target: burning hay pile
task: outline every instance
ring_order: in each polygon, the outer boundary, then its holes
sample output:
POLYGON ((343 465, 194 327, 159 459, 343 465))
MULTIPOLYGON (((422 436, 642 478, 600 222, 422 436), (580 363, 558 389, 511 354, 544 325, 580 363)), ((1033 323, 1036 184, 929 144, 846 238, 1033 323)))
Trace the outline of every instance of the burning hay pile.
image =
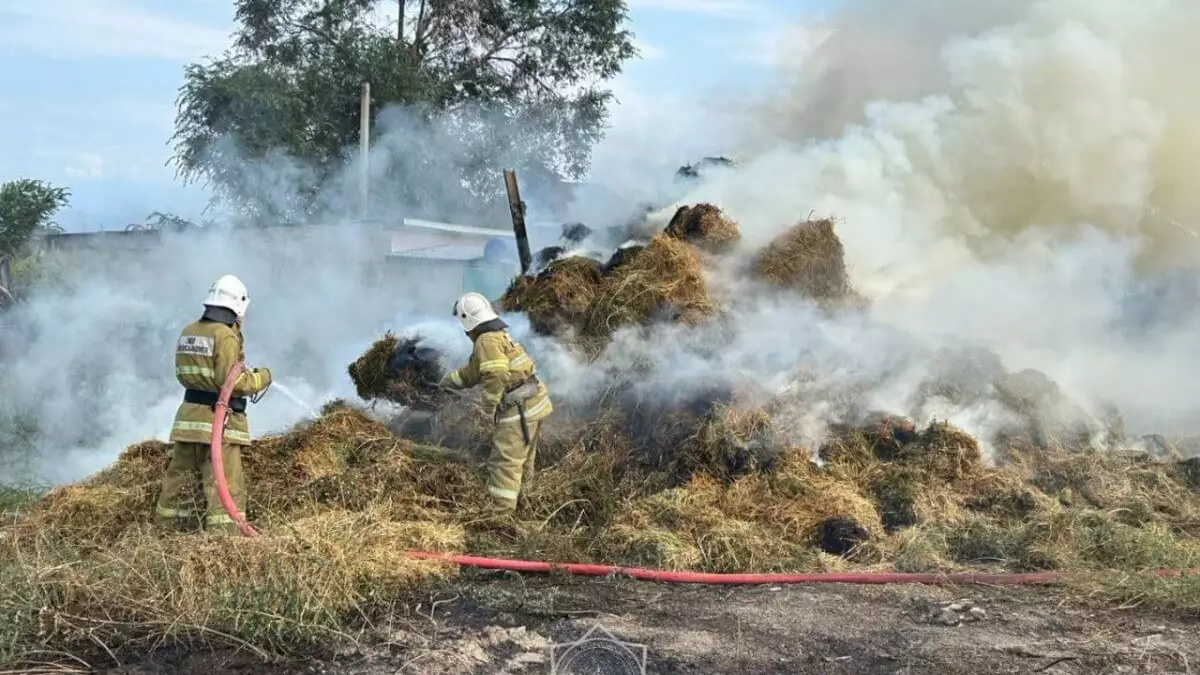
POLYGON ((696 323, 712 315, 718 309, 709 292, 703 273, 703 256, 710 253, 727 253, 741 239, 737 225, 716 207, 709 204, 680 207, 664 231, 642 244, 620 247, 605 264, 582 256, 561 257, 562 251, 553 251, 550 260, 536 276, 517 278, 497 304, 502 310, 526 313, 536 332, 584 343, 592 354, 597 353, 616 330, 628 325, 643 325, 660 320, 696 323))
POLYGON ((561 334, 586 321, 587 314, 598 293, 602 277, 602 264, 592 259, 581 255, 553 260, 536 277, 526 276, 518 277, 498 303, 498 309, 509 312, 520 312, 527 315, 534 330, 545 335, 561 334))
POLYGON ((413 409, 428 411, 437 410, 447 399, 447 393, 438 387, 444 375, 440 362, 440 355, 432 348, 421 346, 422 337, 416 336, 401 340, 391 333, 387 333, 348 368, 349 376, 354 383, 359 396, 366 400, 385 399, 413 409))
MULTIPOLYGON (((560 246, 546 250, 547 261, 537 275, 518 277, 497 303, 504 311, 525 313, 535 331, 571 342, 593 356, 599 354, 615 332, 627 326, 643 326, 662 321, 696 325, 720 313, 720 307, 710 290, 704 271, 713 258, 731 255, 742 239, 737 224, 713 204, 679 207, 663 230, 645 242, 618 247, 606 264, 577 254, 564 257, 560 246)), ((806 222, 793 227, 755 255, 751 262, 751 275, 767 284, 790 290, 826 306, 862 307, 865 301, 851 289, 842 246, 834 231, 832 220, 806 222)))
POLYGON ((154 500, 166 461, 167 446, 154 442, 132 446, 110 468, 83 483, 55 489, 0 533, 0 609, 11 619, 0 627, 0 662, 13 662, 44 649, 85 649, 97 639, 118 654, 152 642, 204 640, 217 633, 282 654, 334 640, 350 620, 388 612, 395 597, 447 578, 452 568, 404 556, 409 549, 729 572, 888 569, 904 571, 1184 568, 1200 565, 1200 546, 1187 529, 1200 521, 1200 498, 1187 463, 1161 461, 1137 454, 1048 451, 1021 464, 987 467, 973 438, 943 423, 920 428, 905 420, 880 414, 860 424, 835 428, 817 452, 771 438, 769 416, 724 405, 676 425, 685 438, 678 454, 659 463, 639 452, 628 415, 616 409, 594 418, 551 418, 540 455, 544 458, 515 524, 487 517, 481 453, 433 446, 397 436, 356 407, 340 403, 327 405, 320 418, 282 435, 262 438, 244 455, 250 490, 249 515, 266 533, 259 539, 209 539, 186 533, 155 533, 152 523, 154 500))
MULTIPOLYGON (((266 534, 260 539, 215 539, 153 530, 154 503, 169 448, 155 441, 132 446, 109 468, 88 480, 52 490, 0 531, 0 617, 0 664, 22 662, 49 651, 89 650, 101 645, 115 655, 146 645, 225 639, 274 654, 338 645, 410 593, 451 577, 453 568, 404 556, 409 549, 728 572, 869 569, 904 571, 1187 568, 1200 566, 1200 467, 1130 452, 1097 452, 1070 436, 1025 438, 1002 466, 989 465, 976 439, 946 423, 921 424, 881 412, 832 426, 819 444, 803 445, 781 429, 789 407, 803 406, 779 394, 758 398, 722 387, 667 403, 641 399, 635 386, 641 372, 624 373, 599 403, 559 406, 542 427, 537 475, 524 493, 516 522, 489 516, 484 472, 489 426, 469 401, 438 389, 446 363, 419 338, 384 335, 348 371, 364 400, 388 399, 410 409, 401 420, 381 420, 346 402, 328 404, 318 418, 283 434, 258 439, 244 455, 249 491, 248 515, 266 534)), ((631 247, 606 266, 574 256, 553 261, 541 274, 516 281, 501 304, 528 313, 538 332, 574 332, 607 340, 617 329, 670 320, 681 330, 716 313, 702 270, 715 249, 687 239, 697 233, 721 231, 711 223, 658 234, 645 247, 631 247)), ((756 268, 763 277, 819 300, 851 295, 831 224, 794 228, 758 255, 756 268), (791 248, 802 260, 789 260, 781 251, 791 248)), ((1026 377, 1009 380, 986 363, 940 374, 920 395, 964 400, 1002 390, 1010 408, 1029 411, 1057 398, 1026 377)))

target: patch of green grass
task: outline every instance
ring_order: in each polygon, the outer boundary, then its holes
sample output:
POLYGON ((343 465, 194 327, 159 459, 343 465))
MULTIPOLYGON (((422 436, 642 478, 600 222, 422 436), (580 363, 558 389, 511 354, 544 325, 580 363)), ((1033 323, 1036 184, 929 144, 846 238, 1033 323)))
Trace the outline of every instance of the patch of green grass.
POLYGON ((1200 620, 1200 572, 1182 576, 1160 576, 1153 574, 1106 572, 1087 576, 1076 582, 1077 588, 1093 599, 1127 608, 1136 608, 1178 618, 1193 620, 1200 620))

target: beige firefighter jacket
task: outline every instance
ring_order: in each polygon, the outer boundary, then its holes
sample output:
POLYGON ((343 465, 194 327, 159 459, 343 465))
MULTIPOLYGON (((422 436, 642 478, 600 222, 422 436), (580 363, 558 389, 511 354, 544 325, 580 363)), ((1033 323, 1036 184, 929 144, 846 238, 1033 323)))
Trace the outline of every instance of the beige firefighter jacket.
MULTIPOLYGON (((483 389, 482 403, 488 414, 495 414, 506 392, 516 388, 536 373, 536 365, 523 346, 512 338, 506 330, 491 330, 474 337, 473 352, 467 364, 446 377, 446 384, 455 389, 467 389, 480 385, 483 389)), ((549 415, 553 409, 545 383, 539 382, 536 394, 523 402, 526 421, 535 421, 543 419, 549 415)), ((521 416, 520 410, 514 406, 500 411, 496 419, 497 424, 519 423, 521 416)))
MULTIPOLYGON (((219 393, 233 364, 244 360, 243 336, 238 325, 231 326, 215 321, 199 320, 185 327, 180 335, 175 356, 175 371, 177 379, 184 388, 219 393)), ((170 436, 171 442, 211 444, 214 411, 211 406, 183 401, 178 409, 170 436)), ((246 369, 238 378, 232 397, 252 396, 266 389, 271 384, 271 374, 266 368, 246 369)), ((223 439, 226 444, 245 446, 251 444, 247 416, 230 410, 223 439)))

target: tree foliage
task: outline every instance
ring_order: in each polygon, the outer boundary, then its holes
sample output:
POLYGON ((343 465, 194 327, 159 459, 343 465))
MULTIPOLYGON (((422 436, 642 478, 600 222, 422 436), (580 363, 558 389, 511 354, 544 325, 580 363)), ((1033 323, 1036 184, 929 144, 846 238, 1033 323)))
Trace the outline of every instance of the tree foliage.
POLYGON ((519 169, 531 178, 576 177, 586 172, 590 149, 600 135, 611 93, 601 87, 635 53, 630 32, 623 28, 627 12, 622 0, 236 0, 237 30, 233 49, 217 61, 188 67, 176 124, 176 162, 186 180, 208 180, 220 195, 248 213, 286 221, 302 220, 324 205, 319 198, 335 186, 359 137, 361 83, 371 82, 373 128, 394 140, 380 148, 393 160, 386 167, 374 167, 373 178, 386 182, 374 190, 431 216, 501 189, 498 161, 519 169), (374 18, 387 6, 400 9, 401 21, 387 28, 374 18), (404 111, 380 116, 386 107, 404 105, 404 111))
POLYGON ((40 229, 57 229, 51 218, 57 211, 68 204, 70 194, 66 188, 56 187, 41 181, 29 179, 20 179, 0 185, 0 254, 18 255, 23 251, 32 235, 40 229))
POLYGON ((148 215, 145 223, 132 223, 125 227, 126 231, 166 231, 181 232, 193 230, 198 228, 211 227, 214 223, 210 220, 198 223, 171 213, 155 211, 148 215))

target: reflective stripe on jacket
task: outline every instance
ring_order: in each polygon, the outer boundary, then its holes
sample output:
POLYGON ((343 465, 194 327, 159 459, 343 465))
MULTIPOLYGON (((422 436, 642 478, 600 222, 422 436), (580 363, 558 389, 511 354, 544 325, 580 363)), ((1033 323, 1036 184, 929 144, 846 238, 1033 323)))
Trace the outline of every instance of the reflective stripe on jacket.
MULTIPOLYGON (((175 372, 177 380, 185 388, 218 393, 234 363, 244 360, 243 337, 239 328, 215 321, 200 320, 185 327, 180 334, 175 355, 175 372)), ((178 408, 170 436, 171 442, 211 443, 215 410, 207 405, 184 402, 178 408)), ((271 384, 269 372, 246 370, 238 378, 232 397, 250 396, 258 393, 271 384)), ((246 414, 229 411, 224 435, 225 443, 237 445, 250 445, 250 436, 246 414)))
MULTIPOLYGON (((475 340, 472 354, 467 364, 448 376, 449 385, 465 390, 482 384, 483 391, 482 402, 487 410, 492 411, 498 407, 506 391, 519 385, 536 373, 536 364, 520 343, 515 341, 506 330, 495 330, 480 334, 475 340)), ((527 420, 532 421, 543 419, 554 410, 544 383, 539 382, 538 392, 523 403, 527 420)), ((514 407, 501 413, 497 423, 519 422, 520 412, 514 407)))

